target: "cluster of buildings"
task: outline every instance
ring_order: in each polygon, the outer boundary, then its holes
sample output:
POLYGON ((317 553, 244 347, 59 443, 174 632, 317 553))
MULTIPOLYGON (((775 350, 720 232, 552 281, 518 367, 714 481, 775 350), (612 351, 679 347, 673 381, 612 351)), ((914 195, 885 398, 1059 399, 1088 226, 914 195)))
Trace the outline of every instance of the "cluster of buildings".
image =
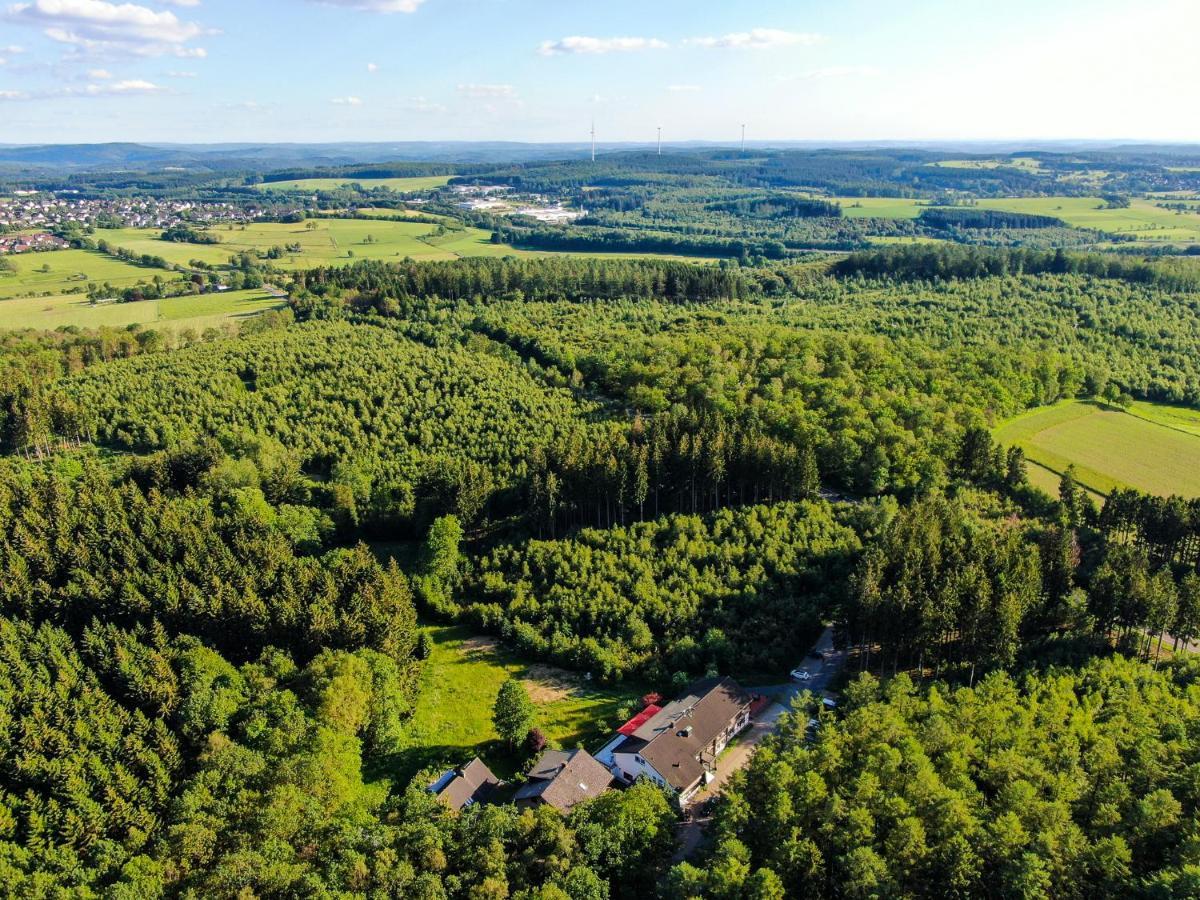
MULTIPOLYGON (((579 803, 644 778, 671 792, 683 807, 715 777, 717 758, 731 740, 749 726, 757 700, 729 677, 698 680, 682 696, 662 706, 651 703, 622 726, 595 756, 582 749, 544 751, 510 799, 518 805, 549 805, 565 813, 579 803)), ((478 757, 465 766, 444 773, 428 790, 455 811, 477 803, 490 803, 506 795, 503 784, 478 757)))
POLYGON ((146 197, 130 197, 99 199, 81 199, 67 194, 74 192, 25 192, 21 191, 6 201, 0 201, 0 228, 14 229, 47 228, 75 225, 82 227, 93 226, 98 222, 119 222, 123 227, 164 228, 181 223, 202 224, 241 223, 250 221, 263 214, 265 210, 224 203, 206 203, 184 200, 162 200, 146 197))
POLYGON ((69 246, 68 242, 48 233, 39 232, 4 235, 0 233, 0 254, 18 254, 22 253, 65 249, 69 246))
POLYGON ((474 212, 486 212, 498 215, 515 215, 526 216, 548 224, 560 224, 573 221, 583 216, 585 211, 569 209, 540 195, 533 194, 517 196, 511 193, 511 187, 500 185, 452 185, 450 189, 452 193, 461 197, 456 203, 459 208, 474 212))

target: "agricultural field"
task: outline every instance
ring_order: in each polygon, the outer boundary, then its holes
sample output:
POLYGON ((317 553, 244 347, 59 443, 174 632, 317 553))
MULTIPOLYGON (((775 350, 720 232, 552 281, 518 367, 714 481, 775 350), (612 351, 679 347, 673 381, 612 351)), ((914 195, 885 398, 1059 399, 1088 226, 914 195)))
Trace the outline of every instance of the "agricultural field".
POLYGON ((1127 411, 1131 414, 1151 422, 1162 425, 1200 437, 1200 411, 1186 407, 1135 401, 1127 411))
POLYGON ((937 167, 968 169, 982 169, 986 170, 1001 169, 1013 169, 1035 174, 1040 174, 1044 171, 1041 161, 1035 158, 1027 157, 1017 157, 1015 158, 991 159, 974 159, 946 160, 935 163, 937 167))
MULTIPOLYGON (((1020 446, 1031 462, 1053 474, 1052 484, 1073 463, 1080 483, 1096 493, 1105 495, 1118 487, 1131 487, 1146 493, 1200 497, 1200 412, 1147 403, 1135 404, 1131 413, 1088 402, 1069 401, 1027 412, 1002 424, 995 430, 995 438, 1002 444, 1020 446), (1184 429, 1171 423, 1182 420, 1184 429)), ((1031 473, 1031 479, 1038 487, 1048 487, 1052 480, 1043 473, 1031 473)))
POLYGON ((408 193, 432 190, 447 184, 452 176, 420 176, 403 178, 315 178, 263 183, 256 186, 259 190, 276 191, 330 191, 356 184, 367 190, 382 188, 387 190, 408 193))
POLYGON ((349 263, 357 259, 381 259, 409 257, 416 259, 446 259, 452 256, 423 242, 422 238, 433 233, 437 227, 427 223, 388 222, 342 219, 316 219, 314 228, 305 227, 308 223, 251 223, 244 226, 227 226, 213 229, 212 233, 220 238, 220 244, 196 244, 161 241, 159 229, 116 229, 99 232, 97 236, 112 245, 138 253, 160 256, 172 263, 187 266, 191 260, 200 260, 214 266, 227 264, 230 257, 245 252, 257 254, 273 247, 299 246, 301 250, 271 262, 279 268, 290 269, 335 263, 349 263))
POLYGON ((470 256, 591 256, 609 258, 686 259, 697 263, 711 260, 650 253, 555 253, 547 251, 527 251, 491 242, 491 231, 470 227, 459 227, 438 235, 439 226, 423 222, 399 222, 364 219, 321 218, 312 220, 316 228, 308 228, 305 223, 258 223, 213 229, 222 242, 214 245, 161 241, 159 229, 115 229, 98 232, 97 237, 111 244, 137 253, 159 256, 174 264, 185 266, 195 259, 217 267, 227 265, 230 257, 245 252, 257 254, 278 246, 299 245, 301 250, 270 261, 271 265, 288 271, 322 265, 345 265, 364 259, 396 261, 405 257, 420 261, 450 260, 470 256))
POLYGON ((845 216, 850 218, 916 219, 930 204, 928 200, 908 198, 866 197, 835 197, 830 199, 841 206, 845 216))
MULTIPOLYGON (((450 216, 425 212, 423 209, 413 208, 359 207, 354 210, 354 218, 417 218, 434 219, 449 225, 458 225, 460 221, 450 216)), ((344 212, 330 210, 332 211, 322 211, 322 215, 326 213, 332 217, 344 217, 344 212)))
POLYGON ((620 707, 637 701, 639 690, 597 689, 585 683, 578 675, 546 665, 524 663, 491 638, 474 636, 467 628, 442 626, 426 628, 433 641, 432 655, 423 663, 419 701, 407 727, 400 755, 408 775, 429 764, 463 760, 482 752, 490 766, 503 777, 512 775, 516 764, 495 746, 497 738, 490 715, 501 686, 512 675, 521 679, 537 708, 538 724, 550 742, 569 749, 581 744, 593 749, 604 738, 620 707))
POLYGON ((1200 213, 1179 213, 1157 207, 1150 200, 1132 199, 1130 207, 1122 209, 1105 209, 1103 201, 1095 197, 1037 197, 1030 198, 980 199, 974 208, 1000 210, 1057 217, 1074 227, 1099 230, 1130 237, 1143 242, 1200 243, 1200 213))
POLYGON ((20 297, 43 296, 60 296, 72 291, 82 294, 90 281, 111 283, 117 287, 129 287, 141 281, 151 281, 155 274, 167 275, 158 270, 133 265, 94 251, 82 250, 59 250, 53 251, 5 256, 13 268, 12 272, 0 271, 0 300, 20 297))
POLYGON ((63 326, 86 328, 112 327, 119 328, 134 325, 154 325, 175 330, 191 329, 201 331, 209 327, 219 327, 227 321, 242 319, 283 304, 280 298, 265 290, 240 291, 123 303, 93 304, 81 295, 8 299, 0 300, 0 329, 17 329, 30 328, 50 330, 63 326))
MULTIPOLYGON (((972 208, 999 210, 1056 217, 1073 227, 1097 230, 1133 238, 1138 241, 1162 243, 1200 243, 1200 210, 1182 213, 1157 207, 1153 200, 1134 199, 1126 209, 1105 209, 1103 200, 1096 197, 1059 197, 981 199, 973 202, 972 208)), ((842 207, 844 215, 850 218, 870 217, 896 219, 914 219, 931 206, 928 200, 908 198, 832 197, 842 207)))

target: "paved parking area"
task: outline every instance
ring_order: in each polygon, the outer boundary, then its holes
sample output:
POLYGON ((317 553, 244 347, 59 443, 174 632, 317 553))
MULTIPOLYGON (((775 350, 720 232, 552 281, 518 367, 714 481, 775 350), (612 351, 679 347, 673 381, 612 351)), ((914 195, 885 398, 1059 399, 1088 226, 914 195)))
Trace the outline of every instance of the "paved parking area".
POLYGON ((753 717, 749 729, 718 758, 714 781, 693 797, 689 805, 690 814, 678 827, 679 848, 674 861, 690 858, 701 845, 709 818, 699 815, 699 810, 710 800, 719 796, 729 779, 749 763, 759 744, 774 731, 780 717, 790 710, 793 700, 805 690, 817 695, 825 691, 844 665, 846 652, 833 650, 833 628, 826 628, 800 667, 810 672, 810 678, 804 681, 749 689, 751 693, 767 695, 772 700, 760 708, 753 717))

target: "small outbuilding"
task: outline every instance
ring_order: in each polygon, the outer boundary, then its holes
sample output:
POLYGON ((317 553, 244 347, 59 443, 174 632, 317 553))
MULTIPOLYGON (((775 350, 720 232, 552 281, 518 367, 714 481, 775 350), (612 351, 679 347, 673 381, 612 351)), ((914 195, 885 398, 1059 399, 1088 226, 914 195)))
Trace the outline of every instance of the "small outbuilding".
POLYGON ((501 782, 479 758, 474 758, 468 764, 446 772, 428 788, 429 792, 435 794, 439 800, 455 811, 471 806, 477 803, 486 802, 501 782))

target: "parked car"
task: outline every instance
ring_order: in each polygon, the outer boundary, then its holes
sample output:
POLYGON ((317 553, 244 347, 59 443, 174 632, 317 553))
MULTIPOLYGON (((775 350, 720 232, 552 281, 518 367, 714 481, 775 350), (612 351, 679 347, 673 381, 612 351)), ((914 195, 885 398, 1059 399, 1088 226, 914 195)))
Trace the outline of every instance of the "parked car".
POLYGON ((808 681, 812 676, 810 672, 802 668, 798 668, 791 671, 790 675, 793 681, 808 681))

